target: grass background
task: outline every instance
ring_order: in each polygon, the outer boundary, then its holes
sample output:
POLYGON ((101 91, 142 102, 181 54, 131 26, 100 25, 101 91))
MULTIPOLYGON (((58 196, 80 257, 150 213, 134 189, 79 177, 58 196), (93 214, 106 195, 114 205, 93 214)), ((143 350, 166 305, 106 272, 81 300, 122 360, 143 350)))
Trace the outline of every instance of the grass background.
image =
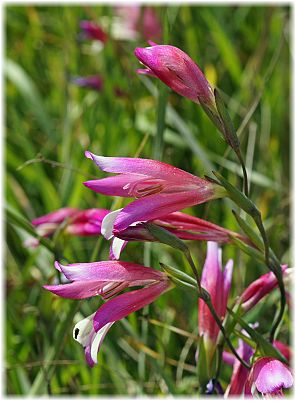
MULTIPOLYGON (((232 183, 241 185, 240 172, 236 161, 212 124, 197 105, 171 92, 167 96, 163 151, 154 143, 157 132, 162 135, 159 98, 166 90, 163 84, 152 79, 138 76, 135 71, 139 64, 133 53, 135 47, 147 45, 143 37, 134 42, 109 40, 100 52, 89 42, 77 41, 80 19, 91 19, 98 22, 114 17, 111 6, 5 6, 6 57, 4 72, 7 79, 5 96, 6 160, 6 202, 9 211, 6 216, 6 392, 11 395, 64 394, 177 395, 193 395, 198 390, 194 356, 197 344, 197 301, 194 295, 178 288, 164 295, 147 309, 135 313, 112 327, 100 351, 98 365, 91 370, 86 364, 82 347, 71 339, 73 322, 94 312, 102 302, 98 298, 78 302, 61 299, 42 289, 42 285, 53 281, 55 274, 53 263, 58 257, 74 263, 108 259, 108 242, 100 238, 57 238, 52 242, 53 252, 42 246, 34 250, 27 249, 21 244, 29 236, 27 221, 63 206, 86 208, 96 207, 109 208, 115 207, 114 199, 95 194, 81 184, 91 176, 104 177, 84 155, 85 150, 108 156, 133 156, 140 152, 141 157, 150 158, 157 155, 167 162, 200 176, 219 169, 232 183), (104 78, 104 89, 99 93, 73 86, 70 77, 98 74, 104 78), (120 88, 125 96, 115 96, 114 88, 120 88)), ((197 62, 211 83, 222 91, 240 136, 251 180, 251 196, 262 212, 272 247, 282 262, 289 263, 290 251, 289 208, 290 144, 290 9, 282 6, 158 6, 156 11, 163 24, 166 43, 180 47, 197 62)), ((190 272, 182 256, 168 247, 154 244, 131 243, 123 252, 122 259, 159 268, 159 260, 190 272)), ((264 267, 229 245, 223 247, 223 262, 232 256, 235 260, 231 301, 253 280, 266 271, 264 267)), ((231 213, 232 203, 219 200, 187 210, 192 214, 202 217, 235 231, 239 229, 231 213)), ((268 332, 278 301, 278 293, 274 292, 245 317, 248 322, 260 322, 259 330, 262 334, 268 332)), ((206 243, 190 243, 194 259, 202 266, 205 257, 206 243)), ((289 316, 286 314, 278 339, 287 342, 289 337, 289 316)), ((223 365, 221 382, 225 389, 230 377, 231 369, 223 365)))

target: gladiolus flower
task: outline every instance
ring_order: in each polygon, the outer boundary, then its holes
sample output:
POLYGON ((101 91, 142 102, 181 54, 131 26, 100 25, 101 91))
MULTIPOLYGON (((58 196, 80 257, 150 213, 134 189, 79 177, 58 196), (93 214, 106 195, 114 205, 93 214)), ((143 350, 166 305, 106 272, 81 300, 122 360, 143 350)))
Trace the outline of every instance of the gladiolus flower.
POLYGON ((277 348, 286 359, 289 362, 289 364, 292 357, 292 352, 290 347, 280 341, 276 340, 273 341, 273 346, 277 348))
MULTIPOLYGON (((32 224, 36 227, 36 233, 42 237, 50 237, 60 228, 62 224, 65 224, 64 231, 67 234, 79 236, 95 236, 101 234, 101 224, 103 219, 109 212, 109 210, 103 209, 91 209, 81 210, 74 208, 62 208, 55 211, 32 220, 32 224)), ((27 246, 38 246, 38 240, 32 242, 30 238, 26 243, 27 246)))
POLYGON ((103 79, 98 75, 93 75, 95 76, 82 77, 78 77, 73 79, 72 82, 78 86, 82 87, 89 88, 93 89, 99 92, 102 90, 103 86, 103 79))
MULTIPOLYGON (((240 395, 242 394, 249 374, 249 370, 241 364, 239 360, 237 359, 231 354, 231 357, 233 357, 233 371, 230 383, 226 391, 225 396, 234 395, 240 395)), ((239 346, 237 350, 238 355, 247 363, 249 364, 254 351, 249 345, 240 339, 239 340, 239 346)), ((226 355, 222 355, 225 362, 226 355)))
MULTIPOLYGON (((232 260, 228 260, 223 273, 222 270, 222 251, 215 242, 208 242, 207 247, 207 254, 202 273, 201 282, 202 287, 207 290, 211 297, 214 309, 222 321, 226 313, 227 304, 231 283, 233 264, 232 260)), ((219 332, 219 328, 208 307, 202 299, 199 299, 198 304, 198 319, 199 335, 203 336, 205 349, 208 356, 208 361, 211 361, 216 346, 216 342, 219 332)))
POLYGON ((182 170, 162 162, 148 159, 134 158, 108 157, 97 156, 87 151, 85 155, 93 160, 101 170, 112 173, 119 173, 119 175, 98 180, 87 181, 83 184, 96 192, 107 195, 138 198, 133 202, 123 208, 114 221, 114 230, 121 231, 133 224, 138 222, 158 219, 164 215, 195 205, 225 196, 226 194, 224 188, 209 181, 202 179, 182 170))
POLYGON ((108 37, 107 35, 100 26, 92 21, 84 20, 80 22, 80 26, 81 30, 80 36, 82 39, 86 39, 97 40, 103 43, 107 41, 108 37))
POLYGON ((193 60, 179 48, 169 45, 155 45, 145 48, 135 48, 135 54, 139 61, 147 67, 146 69, 139 69, 138 73, 151 75, 157 77, 173 90, 182 96, 186 97, 195 102, 205 104, 214 111, 216 112, 215 99, 212 87, 207 80, 202 72, 193 60))
POLYGON ((115 7, 115 12, 121 21, 119 23, 117 27, 118 31, 118 39, 136 39, 141 33, 145 40, 161 40, 162 34, 162 27, 154 9, 150 7, 146 7, 145 6, 143 10, 139 5, 134 5, 130 6, 123 6, 115 7))
POLYGON ((100 307, 97 312, 75 325, 73 333, 74 338, 83 345, 87 362, 92 367, 97 361, 97 354, 104 337, 114 322, 123 318, 131 313, 140 309, 154 301, 164 292, 168 290, 172 285, 166 274, 157 270, 132 263, 112 261, 92 263, 78 263, 65 266, 57 262, 55 263, 55 267, 64 274, 66 278, 72 281, 71 283, 58 285, 45 285, 44 288, 64 298, 77 299, 82 299, 94 296, 99 295, 106 300, 116 295, 120 292, 129 287, 138 286, 144 286, 144 288, 122 294, 110 300, 100 307))
MULTIPOLYGON (((175 212, 150 222, 169 231, 181 239, 186 240, 202 240, 220 242, 231 242, 232 237, 236 237, 246 242, 249 242, 247 238, 210 222, 196 217, 191 216, 181 212, 175 212)), ((112 258, 118 259, 123 247, 126 245, 127 241, 143 241, 152 242, 156 240, 146 227, 144 223, 138 223, 127 228, 121 231, 114 230, 114 221, 122 209, 111 212, 105 216, 102 222, 102 227, 101 231, 107 240, 114 238, 111 247, 111 252, 112 258)))
POLYGON ((260 393, 264 395, 279 396, 283 396, 283 389, 290 388, 293 384, 293 377, 290 368, 285 364, 278 360, 271 357, 260 357, 254 364, 249 375, 246 385, 245 390, 245 395, 252 395, 256 390, 260 393))
MULTIPOLYGON (((274 273, 270 272, 261 276, 250 284, 243 293, 241 297, 242 304, 242 308, 246 311, 250 310, 253 307, 264 297, 268 294, 274 289, 278 286, 278 282, 276 277, 275 277, 274 273)), ((288 277, 292 269, 287 269, 287 265, 282 265, 283 278, 288 277)))

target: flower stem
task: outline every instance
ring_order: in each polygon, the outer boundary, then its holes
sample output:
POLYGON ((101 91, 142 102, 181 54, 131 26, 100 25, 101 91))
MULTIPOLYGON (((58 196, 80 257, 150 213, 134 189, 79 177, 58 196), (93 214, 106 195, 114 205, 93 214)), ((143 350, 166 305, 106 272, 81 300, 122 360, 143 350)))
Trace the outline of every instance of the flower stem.
POLYGON ((227 335, 225 329, 212 304, 210 295, 206 290, 202 288, 202 291, 200 296, 204 301, 208 307, 211 313, 220 329, 220 330, 224 337, 227 344, 234 355, 240 362, 245 368, 250 369, 250 365, 245 362, 238 354, 227 335))
POLYGON ((247 172, 246 167, 244 162, 243 157, 241 153, 240 148, 238 148, 235 152, 240 162, 242 168, 243 176, 243 180, 244 192, 247 197, 249 196, 249 188, 247 172))
POLYGON ((279 312, 277 317, 271 329, 270 336, 270 342, 273 342, 276 331, 280 324, 284 314, 286 302, 286 298, 281 267, 278 261, 274 258, 272 258, 272 264, 270 260, 269 243, 264 226, 263 225, 261 216, 260 212, 254 216, 252 216, 261 234, 263 241, 264 245, 265 259, 266 264, 269 270, 273 272, 277 279, 281 295, 281 303, 279 312))
POLYGON ((228 337, 224 327, 221 321, 214 308, 212 303, 210 294, 201 286, 201 283, 199 275, 192 258, 189 249, 188 251, 184 253, 189 263, 196 278, 197 283, 198 287, 198 296, 205 302, 208 307, 218 326, 230 349, 235 356, 240 362, 242 365, 248 369, 250 369, 250 365, 249 365, 239 356, 228 337))

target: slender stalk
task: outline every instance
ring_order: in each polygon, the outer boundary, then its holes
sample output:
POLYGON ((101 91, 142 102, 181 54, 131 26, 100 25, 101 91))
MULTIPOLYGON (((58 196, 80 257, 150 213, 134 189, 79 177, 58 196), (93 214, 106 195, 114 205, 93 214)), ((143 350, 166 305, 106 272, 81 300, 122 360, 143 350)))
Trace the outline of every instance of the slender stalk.
POLYGON ((249 188, 247 172, 245 164, 241 153, 240 149, 239 149, 235 151, 235 152, 240 162, 242 168, 243 176, 243 180, 244 192, 247 197, 249 196, 249 188))
POLYGON ((281 303, 279 312, 277 317, 271 329, 270 336, 270 342, 273 342, 276 331, 280 324, 284 314, 286 303, 286 298, 285 289, 283 281, 282 272, 280 264, 273 258, 273 262, 275 263, 275 267, 271 264, 270 259, 269 243, 265 229, 262 222, 261 214, 260 213, 253 217, 253 218, 261 234, 264 244, 265 260, 268 268, 273 272, 277 279, 281 295, 281 303))
POLYGON ((238 354, 227 335, 227 334, 223 325, 215 310, 211 301, 210 295, 203 289, 201 296, 201 297, 204 301, 208 307, 211 312, 211 313, 219 327, 221 332, 223 335, 227 344, 234 355, 240 362, 245 368, 250 369, 250 365, 245 362, 238 354))
POLYGON ((198 287, 198 295, 206 304, 219 327, 221 332, 225 339, 230 349, 235 356, 240 362, 242 365, 248 369, 250 369, 250 367, 238 354, 229 339, 226 332, 224 327, 213 306, 210 295, 201 285, 200 279, 199 275, 192 258, 189 249, 188 252, 184 252, 189 263, 196 278, 197 283, 198 287))
POLYGON ((195 276, 198 288, 198 291, 200 295, 202 291, 202 290, 200 277, 193 260, 190 253, 189 248, 188 251, 184 252, 185 255, 195 276))

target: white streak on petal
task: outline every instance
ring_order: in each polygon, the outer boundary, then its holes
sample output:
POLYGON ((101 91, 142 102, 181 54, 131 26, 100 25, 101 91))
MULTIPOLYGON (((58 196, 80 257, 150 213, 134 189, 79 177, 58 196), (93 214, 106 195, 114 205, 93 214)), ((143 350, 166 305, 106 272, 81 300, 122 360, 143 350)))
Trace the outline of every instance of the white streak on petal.
POLYGON ((101 228, 101 234, 108 240, 112 238, 113 236, 113 229, 115 220, 118 214, 121 212, 122 208, 117 210, 116 210, 109 213, 103 218, 101 228))
POLYGON ((73 338, 78 342, 84 347, 88 345, 92 336, 94 332, 93 323, 93 318, 95 314, 94 312, 93 314, 80 321, 74 326, 73 333, 73 338))
POLYGON ((114 237, 112 244, 112 251, 115 258, 117 261, 120 257, 120 255, 123 247, 125 243, 125 240, 119 239, 121 238, 114 237))
POLYGON ((91 358, 96 365, 97 362, 97 357, 99 349, 104 338, 110 328, 113 324, 115 322, 110 322, 101 328, 96 334, 93 339, 91 346, 91 358))

